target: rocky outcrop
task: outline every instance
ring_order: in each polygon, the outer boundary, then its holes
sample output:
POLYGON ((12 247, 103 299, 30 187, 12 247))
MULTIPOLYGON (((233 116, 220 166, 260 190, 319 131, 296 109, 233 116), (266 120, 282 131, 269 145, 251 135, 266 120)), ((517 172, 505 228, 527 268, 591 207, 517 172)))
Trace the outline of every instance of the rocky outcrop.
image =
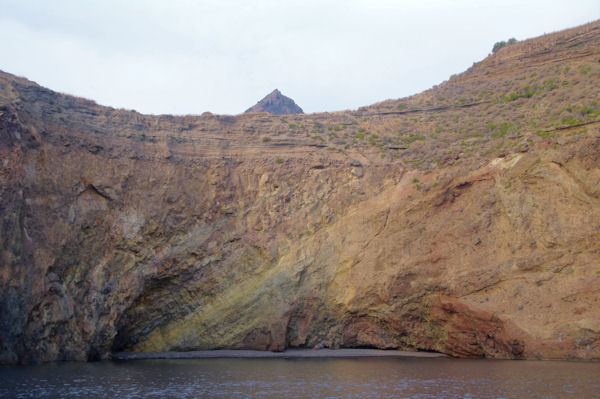
POLYGON ((212 349, 369 348, 435 351, 458 357, 600 359, 600 257, 600 109, 598 102, 600 23, 595 23, 505 47, 468 71, 431 90, 409 98, 380 103, 354 111, 281 117, 251 113, 238 116, 147 116, 52 92, 24 79, 0 72, 0 363, 106 359, 112 352, 135 351, 161 352, 212 349))
POLYGON ((303 110, 290 98, 285 96, 277 89, 266 96, 255 105, 244 112, 267 112, 273 114, 302 114, 303 110))

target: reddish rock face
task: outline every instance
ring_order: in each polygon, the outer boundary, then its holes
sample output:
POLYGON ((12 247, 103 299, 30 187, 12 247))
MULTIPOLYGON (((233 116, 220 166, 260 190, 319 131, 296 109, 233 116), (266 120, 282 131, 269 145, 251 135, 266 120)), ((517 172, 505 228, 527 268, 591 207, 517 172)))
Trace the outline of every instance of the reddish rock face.
POLYGON ((501 320, 492 313, 471 308, 451 298, 438 297, 433 300, 431 306, 431 318, 447 331, 447 338, 440 343, 443 347, 444 353, 459 357, 484 357, 521 358, 524 354, 524 340, 518 338, 525 333, 513 326, 505 327, 506 322, 501 320))
POLYGON ((120 351, 158 351, 224 348, 280 351, 289 347, 360 347, 436 351, 459 357, 600 359, 600 97, 600 66, 593 57, 599 52, 600 23, 596 23, 507 46, 442 85, 406 99, 390 100, 354 111, 279 117, 258 112, 232 116, 147 116, 52 92, 22 78, 0 72, 0 363, 100 359, 120 351))

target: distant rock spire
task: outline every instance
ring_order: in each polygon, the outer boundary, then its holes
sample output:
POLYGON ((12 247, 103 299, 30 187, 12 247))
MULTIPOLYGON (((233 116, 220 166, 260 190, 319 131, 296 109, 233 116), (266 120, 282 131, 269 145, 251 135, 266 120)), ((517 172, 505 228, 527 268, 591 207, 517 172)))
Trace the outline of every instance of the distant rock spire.
POLYGON ((251 112, 266 112, 274 114, 302 114, 303 111, 291 98, 284 96, 277 88, 257 103, 257 104, 245 111, 246 113, 251 112))

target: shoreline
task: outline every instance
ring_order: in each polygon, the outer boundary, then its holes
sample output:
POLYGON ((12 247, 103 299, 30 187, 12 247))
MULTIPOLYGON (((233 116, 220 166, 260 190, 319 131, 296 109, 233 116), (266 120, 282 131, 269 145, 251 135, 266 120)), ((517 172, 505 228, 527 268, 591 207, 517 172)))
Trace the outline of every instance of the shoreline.
POLYGON ((276 358, 292 359, 301 358, 414 358, 448 358, 448 356, 441 353, 429 352, 418 352, 394 350, 364 349, 321 349, 317 350, 307 349, 289 349, 282 352, 277 352, 254 350, 211 350, 176 352, 119 352, 112 355, 111 359, 120 361, 133 360, 166 359, 204 359, 237 358, 253 359, 276 358))

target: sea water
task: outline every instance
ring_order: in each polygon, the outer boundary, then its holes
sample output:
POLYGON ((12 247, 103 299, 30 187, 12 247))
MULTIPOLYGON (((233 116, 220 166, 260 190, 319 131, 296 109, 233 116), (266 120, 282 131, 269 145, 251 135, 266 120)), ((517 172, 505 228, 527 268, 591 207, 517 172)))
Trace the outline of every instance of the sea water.
POLYGON ((205 359, 108 361, 85 363, 70 362, 23 366, 0 367, 0 397, 5 398, 600 398, 600 363, 556 361, 517 361, 401 358, 362 358, 358 359, 205 359))

